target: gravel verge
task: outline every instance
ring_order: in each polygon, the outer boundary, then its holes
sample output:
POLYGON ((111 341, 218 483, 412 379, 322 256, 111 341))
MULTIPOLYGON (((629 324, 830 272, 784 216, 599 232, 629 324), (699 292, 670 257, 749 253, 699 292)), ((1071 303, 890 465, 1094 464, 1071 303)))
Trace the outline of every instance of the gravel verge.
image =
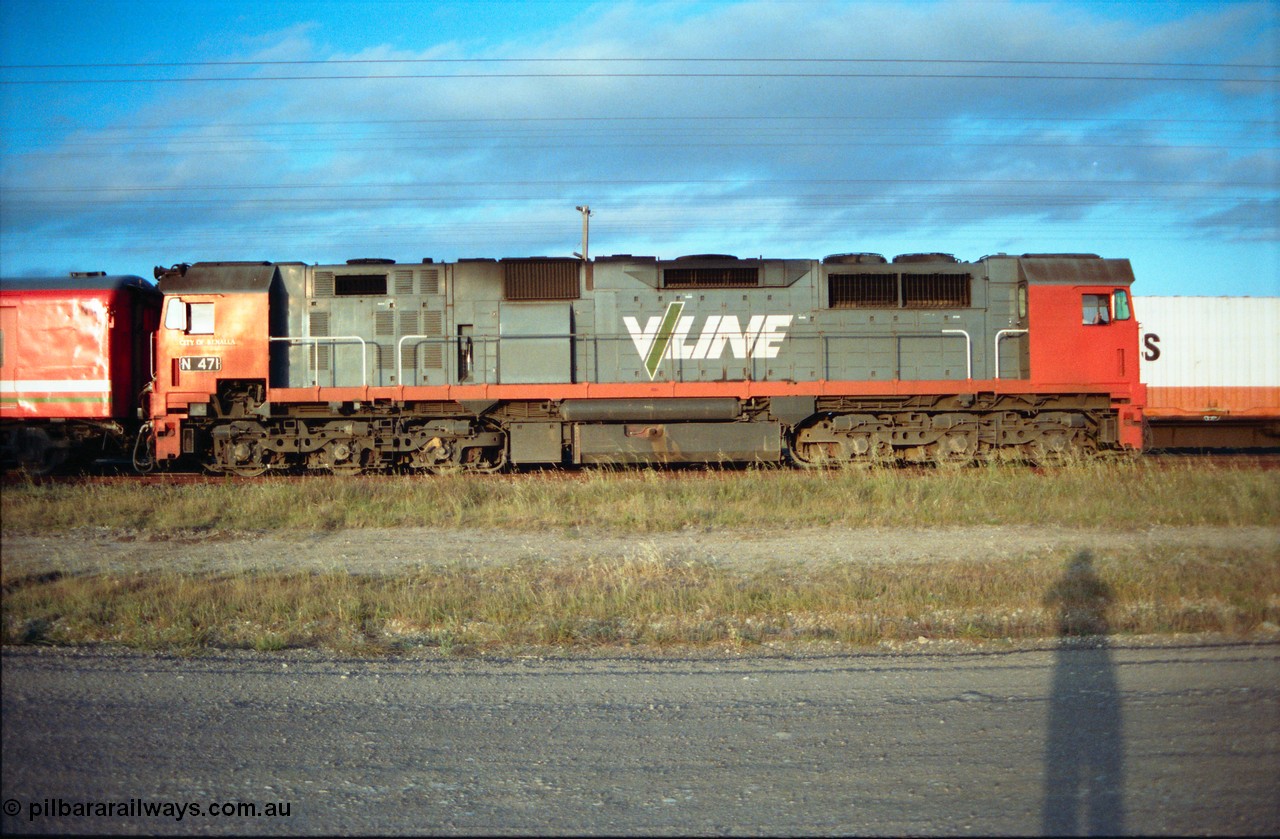
POLYGON ((833 563, 909 563, 959 559, 985 561, 1064 551, 1152 550, 1173 552, 1203 550, 1253 552, 1274 550, 1280 543, 1280 527, 1159 527, 1127 531, 1028 526, 972 526, 913 530, 814 528, 787 531, 693 530, 639 536, 589 530, 535 531, 403 528, 304 533, 187 534, 147 538, 127 532, 83 528, 58 535, 0 535, 7 578, 58 571, 65 573, 122 573, 165 570, 193 573, 302 570, 339 571, 366 574, 395 574, 430 566, 493 566, 525 561, 562 561, 652 559, 709 563, 742 570, 775 566, 806 566, 833 563))

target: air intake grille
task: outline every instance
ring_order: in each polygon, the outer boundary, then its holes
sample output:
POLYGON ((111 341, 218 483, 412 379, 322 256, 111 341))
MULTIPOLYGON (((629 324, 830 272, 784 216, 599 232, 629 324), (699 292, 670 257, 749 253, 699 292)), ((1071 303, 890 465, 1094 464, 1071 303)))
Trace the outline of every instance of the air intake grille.
MULTIPOLYGON (((443 346, 439 341, 423 344, 423 367, 430 369, 443 369, 443 346)), ((423 334, 434 335, 443 335, 443 312, 427 310, 424 314, 423 334)))
POLYGON ((439 278, 438 269, 423 269, 421 273, 421 278, 420 283, 421 287, 420 294, 439 294, 439 278))
POLYGON ((413 293, 413 269, 396 269, 394 273, 394 288, 397 295, 405 295, 413 293))
MULTIPOLYGON (((311 312, 309 322, 309 334, 314 337, 324 337, 330 335, 330 316, 328 312, 311 312)), ((319 341, 311 350, 317 354, 317 365, 319 370, 328 370, 330 366, 330 345, 319 341)))

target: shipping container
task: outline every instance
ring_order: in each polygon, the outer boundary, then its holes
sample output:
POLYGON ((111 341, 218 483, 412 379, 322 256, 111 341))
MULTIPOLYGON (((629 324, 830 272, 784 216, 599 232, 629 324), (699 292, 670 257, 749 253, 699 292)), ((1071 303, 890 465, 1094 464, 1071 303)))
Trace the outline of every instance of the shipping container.
POLYGON ((1147 386, 1147 414, 1157 447, 1273 447, 1280 443, 1280 297, 1233 297, 1181 296, 1173 297, 1139 297, 1134 301, 1142 333, 1141 378, 1147 386))

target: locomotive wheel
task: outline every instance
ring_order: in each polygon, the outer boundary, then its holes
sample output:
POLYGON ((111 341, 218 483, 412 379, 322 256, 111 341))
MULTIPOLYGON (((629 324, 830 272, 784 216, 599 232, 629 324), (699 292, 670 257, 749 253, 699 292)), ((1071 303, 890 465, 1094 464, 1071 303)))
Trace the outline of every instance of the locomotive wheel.
POLYGON ((230 463, 221 464, 222 470, 234 475, 242 477, 257 477, 261 475, 267 470, 268 466, 264 461, 261 448, 255 440, 242 439, 233 442, 226 451, 230 463))
POLYGON ((872 440, 872 445, 869 454, 873 463, 884 465, 892 464, 896 461, 897 456, 891 442, 887 439, 881 438, 877 438, 872 440))
POLYGON ((362 451, 350 440, 334 440, 325 445, 323 449, 323 466, 334 474, 347 476, 359 474, 364 468, 362 461, 362 451))
POLYGON ((463 450, 462 466, 468 472, 480 474, 491 474, 500 471, 506 464, 507 459, 505 449, 494 450, 477 447, 472 447, 463 450))
POLYGON ((410 465, 416 469, 420 469, 432 474, 443 474, 456 471, 460 468, 454 457, 454 449, 451 441, 447 441, 439 437, 433 437, 426 445, 411 454, 410 465))
POLYGON ((1077 448, 1071 432, 1064 430, 1054 430, 1043 433, 1040 438, 1027 444, 1026 449, 1029 459, 1035 464, 1039 466, 1061 465, 1083 454, 1082 450, 1077 448))
POLYGON ((831 468, 839 462, 837 453, 841 447, 838 443, 828 442, 820 443, 798 443, 791 446, 792 462, 801 467, 808 469, 820 469, 831 468))
POLYGON ((978 451, 978 444, 976 435, 963 432, 952 432, 944 435, 937 441, 929 446, 930 452, 935 463, 950 465, 965 465, 973 461, 978 451))

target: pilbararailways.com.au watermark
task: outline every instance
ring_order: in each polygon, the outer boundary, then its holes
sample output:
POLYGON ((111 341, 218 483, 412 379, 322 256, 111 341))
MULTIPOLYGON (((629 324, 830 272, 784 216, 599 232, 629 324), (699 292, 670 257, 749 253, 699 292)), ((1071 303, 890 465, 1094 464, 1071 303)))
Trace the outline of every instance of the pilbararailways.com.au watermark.
POLYGON ((52 818, 169 819, 180 822, 185 818, 286 818, 292 815, 292 802, 211 801, 207 802, 160 800, 133 798, 122 800, 95 800, 52 798, 30 799, 24 802, 16 798, 8 798, 3 801, 3 812, 6 817, 23 818, 30 823, 52 818))

